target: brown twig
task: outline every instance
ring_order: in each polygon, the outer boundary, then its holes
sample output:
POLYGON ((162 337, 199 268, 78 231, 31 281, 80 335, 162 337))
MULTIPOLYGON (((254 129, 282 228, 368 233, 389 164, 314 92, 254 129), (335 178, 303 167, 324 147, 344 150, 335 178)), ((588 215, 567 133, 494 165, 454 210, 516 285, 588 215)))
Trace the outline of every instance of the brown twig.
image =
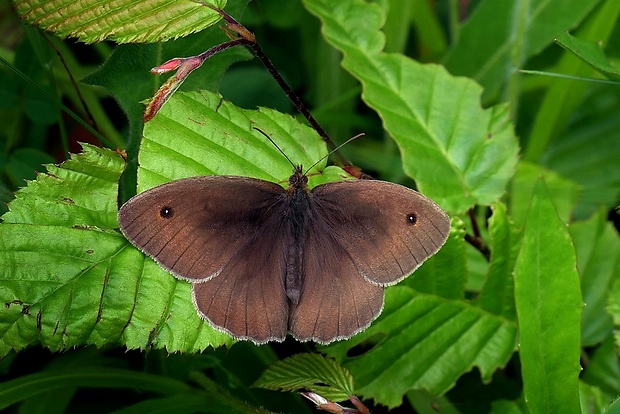
POLYGON ((151 69, 151 73, 158 74, 166 73, 175 70, 177 71, 175 75, 170 77, 158 90, 149 101, 143 114, 143 120, 145 123, 151 120, 159 111, 165 103, 193 71, 197 69, 210 57, 229 48, 239 45, 246 45, 248 41, 242 38, 233 40, 217 45, 198 55, 184 58, 173 58, 156 67, 151 69))
POLYGON ((474 209, 469 209, 468 213, 470 220, 472 226, 473 236, 469 234, 465 234, 465 240, 475 248, 481 252, 488 262, 490 260, 491 254, 489 249, 481 235, 475 214, 474 209))
MULTIPOLYGON (((351 166, 352 165, 336 148, 336 146, 327 133, 313 116, 298 96, 286 82, 282 77, 256 41, 255 36, 246 28, 223 10, 222 10, 198 0, 195 1, 219 13, 227 23, 225 27, 247 41, 244 45, 258 58, 270 74, 278 84, 295 107, 305 118, 327 144, 336 158, 336 164, 343 167, 351 166)), ((230 38, 230 31, 227 33, 230 38)))
POLYGON ((62 54, 58 49, 52 42, 45 33, 41 32, 41 34, 45 40, 52 48, 55 52, 64 68, 75 91, 82 106, 82 108, 87 118, 89 119, 93 129, 100 133, 101 133, 96 122, 96 121, 84 99, 80 89, 62 54))

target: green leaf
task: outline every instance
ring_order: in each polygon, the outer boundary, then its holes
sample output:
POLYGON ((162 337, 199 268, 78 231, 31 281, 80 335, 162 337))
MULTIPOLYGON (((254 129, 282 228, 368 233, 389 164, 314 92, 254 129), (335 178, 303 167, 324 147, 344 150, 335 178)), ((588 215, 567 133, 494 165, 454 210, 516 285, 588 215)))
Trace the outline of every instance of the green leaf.
POLYGON ((386 131, 395 139, 401 151, 405 172, 415 180, 420 190, 450 212, 461 213, 475 204, 490 204, 502 195, 516 165, 518 148, 509 117, 506 105, 483 109, 480 103, 481 88, 471 80, 453 77, 442 67, 435 65, 422 65, 402 55, 382 53, 384 38, 380 30, 385 20, 385 13, 379 4, 361 1, 335 2, 324 0, 305 0, 306 7, 321 19, 326 39, 344 54, 343 67, 361 81, 364 88, 363 100, 381 116, 386 131))
MULTIPOLYGON (((620 139, 620 117, 615 116, 618 112, 618 104, 602 105, 595 101, 585 101, 579 111, 579 118, 575 124, 570 124, 568 130, 548 148, 541 160, 545 168, 555 171, 565 178, 579 184, 582 188, 576 200, 577 204, 574 211, 575 217, 582 219, 589 217, 601 207, 611 208, 615 206, 620 198, 620 168, 616 168, 617 162, 620 157, 620 146, 614 144, 620 139)), ((614 96, 613 89, 609 95, 598 98, 605 101, 614 96)))
POLYGON ((157 87, 158 77, 150 73, 150 69, 161 63, 159 55, 163 45, 154 44, 144 45, 134 44, 118 45, 102 65, 81 80, 86 84, 105 88, 115 99, 128 118, 131 128, 141 130, 141 116, 144 106, 140 102, 152 96, 157 87), (132 87, 128 88, 129 83, 132 87))
POLYGON ((518 0, 506 0, 499 2, 492 0, 485 0, 479 4, 460 30, 458 40, 451 48, 444 60, 446 67, 455 75, 467 76, 476 80, 485 88, 485 101, 498 95, 501 88, 509 81, 509 77, 531 57, 538 53, 545 47, 551 44, 556 34, 574 27, 600 0, 534 0, 525 2, 518 0))
POLYGON ((229 337, 213 330, 197 316, 191 301, 189 284, 181 284, 136 250, 116 231, 109 231, 117 227, 116 213, 117 182, 123 166, 122 157, 110 151, 85 145, 84 152, 59 166, 50 166, 49 171, 18 192, 0 226, 0 270, 3 283, 0 289, 0 301, 5 304, 0 310, 0 356, 12 349, 18 350, 33 344, 39 344, 56 351, 79 345, 94 344, 99 346, 124 344, 129 348, 164 347, 170 350, 201 350, 208 346, 230 343, 229 337))
POLYGON ((573 36, 566 32, 557 36, 555 40, 560 46, 576 55, 580 59, 591 66, 609 79, 620 81, 620 71, 612 65, 604 54, 602 49, 597 44, 583 40, 573 36))
POLYGON ((601 390, 581 381, 579 383, 581 410, 582 413, 608 413, 607 409, 609 404, 610 399, 601 392, 601 390))
POLYGON ((290 391, 302 389, 314 392, 331 401, 337 402, 347 400, 354 392, 353 378, 349 372, 332 359, 316 354, 302 353, 279 361, 269 367, 253 385, 261 388, 290 391))
POLYGON ((426 262, 410 277, 401 282, 421 293, 429 293, 447 299, 463 299, 468 276, 467 262, 465 250, 466 246, 464 239, 465 231, 462 222, 458 219, 453 219, 452 222, 450 236, 442 248, 436 255, 426 262))
POLYGON ((512 189, 510 197, 510 208, 512 218, 517 225, 522 226, 528 215, 530 206, 529 201, 540 177, 544 178, 549 192, 557 209, 557 213, 563 221, 568 222, 575 207, 581 187, 576 183, 563 177, 555 172, 535 164, 523 161, 518 164, 516 173, 512 183, 512 189))
MULTIPOLYGON (((234 175, 258 178, 285 184, 292 172, 293 167, 285 157, 257 128, 267 134, 294 163, 309 167, 326 155, 326 146, 315 131, 287 115, 263 108, 256 110, 243 110, 222 99, 219 95, 204 91, 189 93, 176 93, 152 121, 148 122, 145 127, 139 160, 138 192, 171 180, 201 175, 234 175)), ((343 177, 342 169, 331 167, 325 170, 332 181, 343 177)), ((309 177, 311 186, 325 181, 326 177, 315 175, 309 177)), ((324 167, 325 161, 321 161, 312 171, 321 171, 324 167)))
MULTIPOLYGON (((124 345, 130 348, 165 348, 171 351, 192 352, 231 343, 231 337, 213 329, 198 316, 191 300, 191 284, 174 278, 132 246, 116 231, 110 230, 117 228, 117 182, 123 166, 122 158, 111 151, 85 146, 85 152, 58 166, 50 166, 48 174, 41 175, 18 193, 0 227, 0 275, 4 281, 0 289, 0 301, 8 305, 0 309, 0 356, 12 349, 21 349, 32 344, 40 344, 53 350, 60 350, 79 345, 124 345)), ((292 117, 268 110, 246 111, 222 101, 221 96, 205 92, 196 93, 177 93, 145 128, 139 179, 141 190, 174 179, 192 175, 221 174, 253 176, 285 183, 293 170, 289 162, 255 127, 267 133, 294 162, 310 166, 326 154, 326 147, 315 131, 299 123, 292 117)), ((323 168, 325 160, 313 168, 324 173, 311 176, 312 184, 341 179, 347 175, 337 167, 323 168)))
POLYGON ((460 375, 471 370, 475 366, 479 368, 484 380, 488 381, 495 370, 506 363, 514 351, 517 331, 516 324, 496 315, 487 312, 462 300, 450 300, 427 294, 421 294, 406 286, 397 286, 386 290, 386 306, 381 316, 370 328, 347 341, 327 346, 321 350, 332 356, 351 372, 356 381, 356 392, 367 398, 374 398, 378 403, 393 407, 400 405, 404 394, 410 390, 427 389, 432 395, 440 395, 452 387, 460 375), (348 357, 347 352, 358 344, 363 344, 365 352, 360 356, 348 357))
POLYGON ((7 176, 12 184, 17 187, 24 185, 24 180, 31 180, 35 178, 37 171, 43 171, 43 164, 50 163, 54 161, 50 155, 38 149, 32 148, 17 148, 10 156, 10 157, 4 165, 3 171, 7 176))
POLYGON ((583 304, 580 293, 575 252, 566 226, 558 217, 555 207, 543 181, 539 180, 534 190, 529 213, 525 225, 522 242, 515 268, 515 296, 519 327, 519 347, 523 376, 525 398, 531 413, 564 413, 579 412, 579 396, 578 379, 580 372, 580 327, 583 304))
POLYGON ((131 317, 133 296, 137 284, 135 280, 126 280, 110 274, 114 270, 115 258, 125 243, 118 234, 94 229, 62 227, 48 225, 14 224, 3 223, 0 229, 2 240, 0 260, 4 282, 0 292, 1 299, 6 305, 0 314, 0 354, 5 355, 11 348, 19 350, 30 344, 40 343, 54 351, 88 343, 100 345, 110 342, 116 342, 131 317))
MULTIPOLYGON (((51 361, 40 368, 39 373, 51 373, 56 376, 60 371, 65 373, 77 369, 82 369, 108 366, 115 365, 107 355, 94 347, 88 347, 57 355, 51 361)), ((70 410, 71 402, 75 402, 74 398, 79 387, 69 383, 66 387, 49 389, 43 391, 23 400, 19 407, 20 412, 48 414, 63 414, 70 410)), ((104 372, 103 377, 107 374, 104 372)))
POLYGON ((453 404, 447 396, 437 397, 424 390, 420 390, 418 391, 411 391, 407 393, 407 399, 408 401, 418 414, 435 414, 438 412, 444 414, 460 414, 461 412, 454 407, 458 404, 453 404))
MULTIPOLYGON (((154 414, 163 414, 168 413, 172 414, 187 413, 218 413, 227 414, 231 412, 230 407, 220 402, 206 396, 193 393, 179 394, 168 397, 148 399, 115 411, 114 414, 141 414, 145 413, 154 414)), ((254 413, 257 411, 249 411, 248 412, 254 413)))
POLYGON ((48 165, 46 174, 39 175, 35 181, 28 182, 28 186, 20 190, 16 199, 10 203, 10 211, 1 217, 5 223, 50 226, 81 227, 94 226, 105 229, 117 227, 116 212, 117 183, 124 164, 121 157, 106 150, 84 144, 82 154, 73 157, 59 166, 48 165))
POLYGON ((607 215, 605 211, 601 210, 587 221, 571 223, 570 231, 576 250, 578 267, 580 272, 582 293, 585 306, 583 312, 581 346, 593 346, 603 341, 612 330, 612 319, 606 308, 610 290, 615 279, 620 273, 620 239, 616 230, 611 223, 607 222, 607 215))
MULTIPOLYGON (((412 14, 413 24, 415 28, 416 34, 420 36, 420 48, 425 54, 423 61, 435 61, 437 57, 442 56, 447 48, 447 43, 446 34, 443 29, 439 14, 436 14, 435 5, 425 2, 420 2, 416 1, 412 2, 413 10, 412 14)), ((398 8, 393 13, 398 13, 398 8)))
POLYGON ((492 408, 490 412, 494 414, 530 414, 525 404, 520 401, 495 400, 491 403, 492 408))
POLYGON ((609 401, 620 394, 620 360, 616 352, 613 336, 611 334, 592 354, 582 376, 582 380, 586 383, 600 390, 607 396, 609 401))
MULTIPOLYGON (((52 83, 53 79, 48 72, 52 62, 51 50, 40 45, 41 39, 31 35, 28 42, 23 42, 16 51, 14 64, 15 68, 46 93, 59 99, 57 87, 52 83)), ((60 107, 34 87, 25 82, 16 81, 13 76, 3 73, 2 82, 5 86, 15 90, 14 103, 22 106, 30 122, 34 124, 42 124, 47 126, 58 121, 60 114, 60 107)))
POLYGON ((620 326, 620 272, 616 272, 614 275, 614 278, 611 290, 608 297, 607 310, 611 315, 613 320, 614 328, 613 334, 616 342, 616 346, 620 346, 620 330, 618 330, 618 326, 620 326))
POLYGON ((272 412, 265 409, 251 406, 229 395, 225 395, 214 393, 203 393, 199 394, 195 392, 193 393, 178 394, 167 397, 148 399, 136 404, 114 411, 114 414, 144 414, 142 413, 157 414, 201 413, 216 414, 271 414, 272 412))
MULTIPOLYGON (((180 37, 199 31, 216 23, 221 18, 218 13, 200 4, 190 1, 162 0, 142 0, 138 2, 130 0, 120 0, 102 3, 97 0, 86 0, 78 2, 67 0, 13 0, 16 9, 21 18, 61 37, 71 36, 88 43, 111 40, 121 43, 134 42, 148 42, 152 43, 180 37)), ((206 3, 221 9, 226 5, 226 0, 207 0, 206 3)))
POLYGON ((60 388, 73 387, 135 388, 136 389, 169 395, 192 390, 189 386, 183 382, 161 376, 125 370, 97 367, 95 368, 73 369, 55 372, 46 372, 26 375, 14 380, 5 381, 0 384, 0 409, 4 409, 10 405, 45 392, 56 390, 60 388))
POLYGON ((513 322, 516 318, 514 298, 514 282, 512 277, 521 238, 521 234, 507 214, 505 204, 495 203, 492 207, 493 214, 489 220, 489 248, 491 252, 491 259, 486 282, 477 300, 478 304, 481 308, 494 314, 503 316, 513 322))

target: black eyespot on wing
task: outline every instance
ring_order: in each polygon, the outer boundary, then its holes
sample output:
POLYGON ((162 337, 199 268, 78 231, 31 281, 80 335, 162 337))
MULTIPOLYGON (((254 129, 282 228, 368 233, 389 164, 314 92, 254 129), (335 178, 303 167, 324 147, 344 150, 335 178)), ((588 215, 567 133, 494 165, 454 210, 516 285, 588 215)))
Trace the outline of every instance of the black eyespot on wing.
POLYGON ((167 206, 163 206, 160 210, 160 217, 164 219, 169 219, 173 217, 174 215, 174 211, 171 207, 167 206))
POLYGON ((410 225, 416 225, 418 221, 418 217, 416 213, 411 213, 407 214, 407 223, 410 225))

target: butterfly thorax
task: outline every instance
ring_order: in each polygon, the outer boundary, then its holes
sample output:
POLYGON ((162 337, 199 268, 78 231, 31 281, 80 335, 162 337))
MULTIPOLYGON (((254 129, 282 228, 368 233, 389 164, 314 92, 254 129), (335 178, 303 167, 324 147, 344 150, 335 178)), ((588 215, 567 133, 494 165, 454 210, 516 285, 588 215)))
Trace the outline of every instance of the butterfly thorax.
POLYGON ((301 295, 303 283, 302 277, 303 271, 303 247, 308 231, 309 222, 312 216, 310 213, 311 207, 311 194, 307 186, 308 178, 303 174, 302 166, 297 166, 289 179, 289 186, 287 189, 287 205, 285 209, 285 214, 283 218, 285 227, 287 232, 287 238, 292 242, 288 244, 286 273, 285 278, 285 289, 287 297, 292 304, 297 304, 301 295))
POLYGON ((303 172, 303 167, 304 166, 300 165, 295 167, 293 173, 289 179, 289 184, 288 191, 290 192, 299 189, 306 189, 308 180, 307 176, 303 172))

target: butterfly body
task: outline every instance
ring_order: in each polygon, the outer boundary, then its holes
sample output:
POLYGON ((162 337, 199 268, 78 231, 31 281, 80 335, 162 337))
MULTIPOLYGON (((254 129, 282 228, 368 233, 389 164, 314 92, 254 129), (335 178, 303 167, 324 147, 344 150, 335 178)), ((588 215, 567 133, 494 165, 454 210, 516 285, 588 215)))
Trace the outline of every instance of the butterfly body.
POLYGON ((272 340, 282 341, 288 332, 301 341, 312 340, 323 343, 347 338, 364 329, 379 315, 383 307, 384 286, 396 283, 407 276, 444 244, 450 229, 449 219, 437 205, 417 192, 396 184, 375 180, 347 180, 320 185, 310 190, 300 166, 290 176, 288 189, 267 181, 244 177, 196 177, 179 180, 156 187, 132 198, 119 211, 120 229, 132 243, 176 276, 192 283, 194 303, 200 315, 217 328, 225 331, 237 338, 262 343, 272 340))
POLYGON ((297 305, 299 301, 303 284, 303 249, 312 212, 311 195, 307 188, 307 177, 303 175, 301 166, 295 168, 293 175, 289 178, 289 186, 286 192, 286 199, 283 204, 284 206, 282 213, 283 225, 287 234, 287 238, 291 241, 288 245, 287 264, 285 278, 285 290, 287 297, 292 304, 297 305))

